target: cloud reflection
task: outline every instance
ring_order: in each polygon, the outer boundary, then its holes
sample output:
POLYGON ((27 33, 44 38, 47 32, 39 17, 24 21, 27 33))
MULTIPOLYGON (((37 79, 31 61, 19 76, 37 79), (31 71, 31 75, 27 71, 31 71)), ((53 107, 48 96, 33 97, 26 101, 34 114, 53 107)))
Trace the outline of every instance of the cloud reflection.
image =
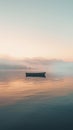
POLYGON ((11 104, 21 100, 26 100, 31 98, 32 97, 36 97, 40 96, 40 99, 39 100, 43 98, 41 97, 49 98, 47 99, 52 98, 56 96, 61 96, 65 95, 64 96, 72 92, 73 90, 73 78, 69 77, 58 77, 53 75, 49 75, 49 73, 46 78, 26 78, 25 75, 24 71, 4 71, 0 73, 0 105, 2 105, 11 104))

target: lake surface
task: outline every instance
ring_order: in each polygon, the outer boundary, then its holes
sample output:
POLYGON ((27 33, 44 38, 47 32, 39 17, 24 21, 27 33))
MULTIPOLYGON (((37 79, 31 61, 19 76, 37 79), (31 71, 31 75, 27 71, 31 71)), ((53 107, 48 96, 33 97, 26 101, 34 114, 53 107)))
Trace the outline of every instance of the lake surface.
POLYGON ((46 78, 26 78, 25 76, 25 72, 23 71, 0 71, 0 130, 44 130, 73 130, 73 76, 67 75, 58 75, 51 73, 52 74, 47 73, 46 78))

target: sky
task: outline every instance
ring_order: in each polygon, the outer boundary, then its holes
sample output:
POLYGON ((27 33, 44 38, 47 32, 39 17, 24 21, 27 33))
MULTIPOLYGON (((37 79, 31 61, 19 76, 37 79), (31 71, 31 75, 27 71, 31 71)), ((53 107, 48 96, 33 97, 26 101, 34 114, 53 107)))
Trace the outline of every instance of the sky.
POLYGON ((20 59, 25 58, 32 58, 37 57, 41 58, 54 59, 60 59, 64 60, 73 61, 73 1, 71 0, 0 0, 0 56, 8 57, 12 57, 20 59))

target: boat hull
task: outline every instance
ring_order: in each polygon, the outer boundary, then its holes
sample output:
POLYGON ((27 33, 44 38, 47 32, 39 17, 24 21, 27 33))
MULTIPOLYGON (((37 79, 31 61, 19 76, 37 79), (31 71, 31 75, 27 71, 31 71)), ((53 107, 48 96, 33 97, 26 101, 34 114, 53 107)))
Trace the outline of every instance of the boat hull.
POLYGON ((40 72, 38 73, 26 73, 26 77, 45 77, 45 72, 40 72))

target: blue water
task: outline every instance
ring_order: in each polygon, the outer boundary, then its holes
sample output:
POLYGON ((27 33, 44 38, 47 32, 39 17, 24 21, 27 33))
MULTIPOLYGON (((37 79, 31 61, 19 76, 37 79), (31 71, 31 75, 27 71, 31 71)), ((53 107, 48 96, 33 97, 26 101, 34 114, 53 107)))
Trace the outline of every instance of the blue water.
POLYGON ((24 72, 25 71, 1 71, 0 74, 0 130, 44 130, 72 130, 73 128, 73 76, 67 75, 58 75, 61 72, 57 73, 59 71, 55 71, 55 73, 47 73, 46 78, 26 78, 24 72))

